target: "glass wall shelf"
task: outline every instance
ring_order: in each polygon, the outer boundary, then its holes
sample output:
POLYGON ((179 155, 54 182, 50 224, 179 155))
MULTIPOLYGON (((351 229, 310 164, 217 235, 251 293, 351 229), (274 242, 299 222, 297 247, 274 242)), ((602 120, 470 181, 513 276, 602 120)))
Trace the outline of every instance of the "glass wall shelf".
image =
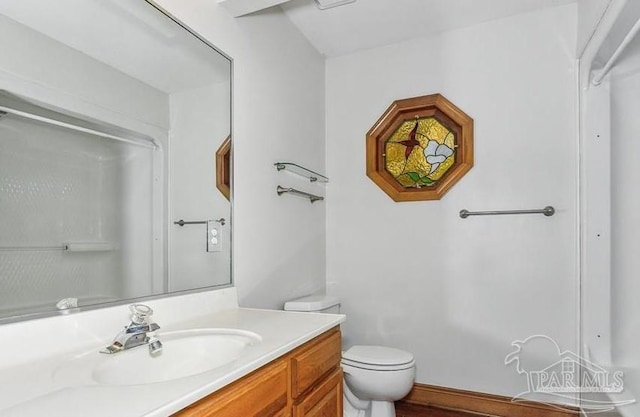
POLYGON ((311 182, 320 182, 325 183, 329 182, 328 177, 303 167, 297 164, 288 162, 276 162, 274 165, 278 171, 286 170, 306 178, 311 182))

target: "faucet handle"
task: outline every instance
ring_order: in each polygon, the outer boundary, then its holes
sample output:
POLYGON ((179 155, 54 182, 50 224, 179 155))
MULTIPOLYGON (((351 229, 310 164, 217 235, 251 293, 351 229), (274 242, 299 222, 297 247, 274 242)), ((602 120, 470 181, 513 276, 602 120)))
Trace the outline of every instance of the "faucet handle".
POLYGON ((146 323, 147 318, 153 314, 153 310, 149 306, 142 304, 133 304, 129 306, 129 308, 132 314, 131 319, 134 324, 142 324, 146 323))

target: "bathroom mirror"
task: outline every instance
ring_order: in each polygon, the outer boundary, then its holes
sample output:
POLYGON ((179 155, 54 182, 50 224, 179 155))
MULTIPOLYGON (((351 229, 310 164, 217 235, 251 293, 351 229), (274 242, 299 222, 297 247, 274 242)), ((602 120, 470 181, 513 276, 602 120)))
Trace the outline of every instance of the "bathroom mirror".
POLYGON ((0 4, 0 210, 0 323, 76 311, 86 308, 211 287, 231 285, 231 201, 216 188, 216 152, 231 133, 231 60, 153 3, 145 0, 59 0, 51 3, 38 0, 3 0, 0 4))

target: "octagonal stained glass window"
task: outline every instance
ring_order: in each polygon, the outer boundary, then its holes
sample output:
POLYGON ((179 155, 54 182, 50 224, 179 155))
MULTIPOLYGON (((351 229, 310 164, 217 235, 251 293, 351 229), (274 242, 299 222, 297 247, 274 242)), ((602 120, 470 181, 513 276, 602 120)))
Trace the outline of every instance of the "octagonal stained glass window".
POLYGON ((473 120, 440 94, 419 97, 395 101, 387 110, 367 134, 367 175, 385 192, 396 201, 438 200, 473 167, 473 120))

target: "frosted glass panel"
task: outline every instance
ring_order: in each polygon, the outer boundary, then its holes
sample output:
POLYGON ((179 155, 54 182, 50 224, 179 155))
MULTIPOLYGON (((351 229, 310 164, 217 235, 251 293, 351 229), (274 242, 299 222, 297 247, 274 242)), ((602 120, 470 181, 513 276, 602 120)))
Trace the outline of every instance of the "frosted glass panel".
POLYGON ((154 189, 153 154, 159 151, 110 140, 6 114, 0 122, 0 317, 19 310, 32 312, 49 310, 60 299, 70 297, 78 298, 82 304, 137 297, 153 293, 152 256, 153 217, 151 213, 154 189), (132 273, 136 274, 136 285, 127 285, 132 273))

